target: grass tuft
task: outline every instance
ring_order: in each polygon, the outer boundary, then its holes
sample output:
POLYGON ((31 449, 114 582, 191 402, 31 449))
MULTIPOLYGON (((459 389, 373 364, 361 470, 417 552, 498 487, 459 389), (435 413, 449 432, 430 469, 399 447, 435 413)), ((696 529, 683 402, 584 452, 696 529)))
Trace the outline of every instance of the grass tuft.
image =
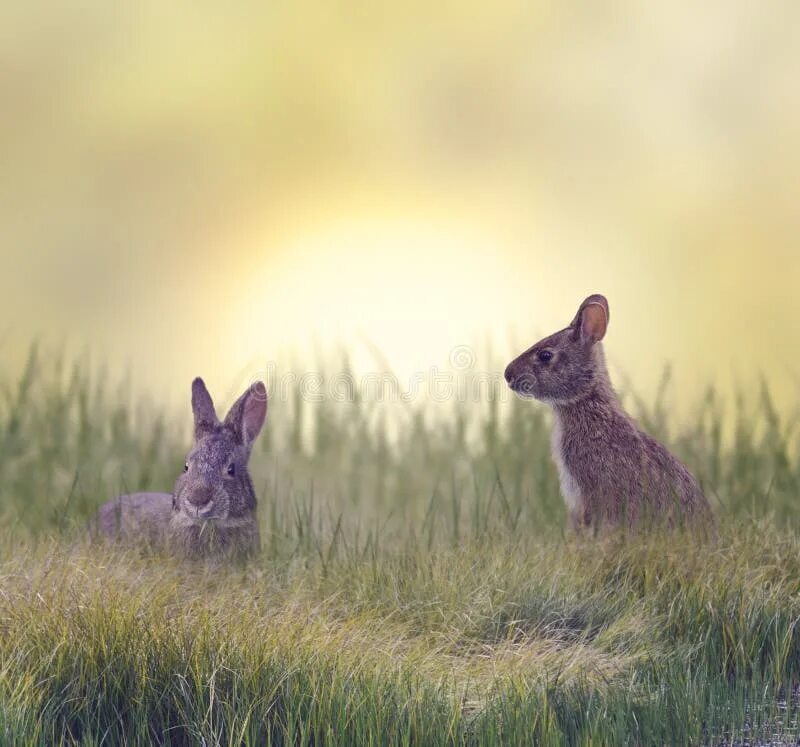
POLYGON ((800 668, 800 539, 797 530, 800 471, 795 423, 776 410, 765 388, 757 404, 738 403, 730 424, 716 395, 709 390, 688 427, 676 432, 662 393, 640 419, 670 442, 719 501, 717 536, 657 531, 579 539, 564 533, 564 511, 549 454, 549 421, 543 407, 515 402, 504 410, 454 404, 452 417, 431 418, 415 411, 392 433, 378 407, 361 398, 347 405, 289 399, 251 460, 254 482, 259 488, 263 553, 244 565, 176 561, 150 552, 90 546, 81 528, 99 503, 123 489, 168 489, 184 457, 189 426, 130 400, 127 386, 115 390, 81 364, 46 367, 35 348, 19 381, 2 383, 0 409, 0 737, 1 743, 350 744, 723 744, 796 741, 800 668), (299 424, 311 420, 310 438, 299 424))

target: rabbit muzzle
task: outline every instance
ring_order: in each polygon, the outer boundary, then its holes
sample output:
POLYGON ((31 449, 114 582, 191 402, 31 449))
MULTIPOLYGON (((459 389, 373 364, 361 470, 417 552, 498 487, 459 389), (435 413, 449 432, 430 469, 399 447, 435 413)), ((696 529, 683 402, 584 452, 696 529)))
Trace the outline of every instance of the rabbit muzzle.
POLYGON ((195 487, 187 492, 186 499, 187 508, 190 513, 192 508, 197 516, 201 516, 208 515, 213 508, 213 491, 210 486, 203 485, 195 487))
POLYGON ((529 368, 519 365, 519 361, 515 360, 507 366, 504 373, 505 379, 512 391, 524 398, 534 398, 537 384, 535 375, 529 368))

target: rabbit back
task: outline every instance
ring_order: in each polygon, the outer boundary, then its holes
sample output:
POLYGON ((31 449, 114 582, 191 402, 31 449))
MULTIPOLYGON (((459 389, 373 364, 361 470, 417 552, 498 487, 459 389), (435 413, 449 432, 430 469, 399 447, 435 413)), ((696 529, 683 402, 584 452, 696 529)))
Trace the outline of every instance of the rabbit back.
POLYGON ((708 504, 699 485, 689 470, 658 441, 640 430, 626 414, 613 407, 590 407, 585 401, 580 408, 555 408, 555 425, 553 433, 553 456, 559 472, 562 493, 573 525, 636 523, 646 514, 664 517, 672 524, 679 517, 687 517, 707 512, 708 504))
POLYGON ((172 516, 172 495, 167 493, 141 492, 118 496, 102 505, 98 510, 89 527, 91 535, 119 541, 131 540, 142 541, 154 544, 163 542, 172 516))

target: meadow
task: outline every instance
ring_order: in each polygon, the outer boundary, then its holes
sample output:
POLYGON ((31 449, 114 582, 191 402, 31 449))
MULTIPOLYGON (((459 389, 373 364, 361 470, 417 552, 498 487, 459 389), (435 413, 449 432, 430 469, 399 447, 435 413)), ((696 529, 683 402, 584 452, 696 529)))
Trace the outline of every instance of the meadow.
POLYGON ((796 744, 800 677, 800 451, 797 414, 777 411, 765 383, 758 395, 723 402, 712 387, 699 392, 691 417, 674 423, 668 384, 651 403, 626 394, 626 402, 646 429, 665 440, 701 478, 718 516, 717 535, 702 536, 687 529, 574 537, 568 531, 549 450, 550 418, 543 405, 512 400, 501 407, 490 390, 481 402, 449 402, 438 408, 411 403, 390 417, 383 406, 359 395, 348 402, 308 401, 298 394, 271 403, 265 431, 255 447, 250 467, 258 494, 263 552, 245 564, 182 562, 149 551, 96 546, 85 540, 84 524, 101 502, 123 490, 170 489, 183 463, 190 433, 190 407, 165 415, 155 394, 135 396, 133 386, 81 361, 32 352, 22 375, 0 379, 0 740, 9 744, 367 744, 796 744))

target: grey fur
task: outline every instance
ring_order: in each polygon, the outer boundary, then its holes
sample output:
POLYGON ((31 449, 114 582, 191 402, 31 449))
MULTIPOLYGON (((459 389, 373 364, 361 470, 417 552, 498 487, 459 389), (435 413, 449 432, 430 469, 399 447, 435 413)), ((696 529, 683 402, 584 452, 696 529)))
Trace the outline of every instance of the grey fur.
POLYGON ((552 450, 559 473, 562 492, 573 527, 637 523, 646 517, 664 517, 669 525, 678 520, 711 516, 710 507, 697 481, 685 466, 660 443, 642 431, 623 409, 610 381, 601 344, 610 317, 607 299, 600 295, 591 295, 583 302, 570 325, 538 342, 511 362, 506 369, 505 377, 511 389, 524 398, 534 398, 552 405, 554 415, 552 450), (546 361, 548 351, 553 357, 546 361))
POLYGON ((263 382, 254 383, 234 404, 223 422, 218 421, 211 398, 202 380, 198 378, 192 383, 192 406, 194 417, 194 443, 186 458, 185 471, 177 478, 173 493, 138 493, 120 496, 99 508, 93 527, 100 535, 116 540, 131 540, 166 546, 177 553, 192 556, 216 554, 246 554, 258 548, 259 536, 256 518, 256 496, 247 468, 253 442, 260 431, 266 416, 267 394, 263 382))

